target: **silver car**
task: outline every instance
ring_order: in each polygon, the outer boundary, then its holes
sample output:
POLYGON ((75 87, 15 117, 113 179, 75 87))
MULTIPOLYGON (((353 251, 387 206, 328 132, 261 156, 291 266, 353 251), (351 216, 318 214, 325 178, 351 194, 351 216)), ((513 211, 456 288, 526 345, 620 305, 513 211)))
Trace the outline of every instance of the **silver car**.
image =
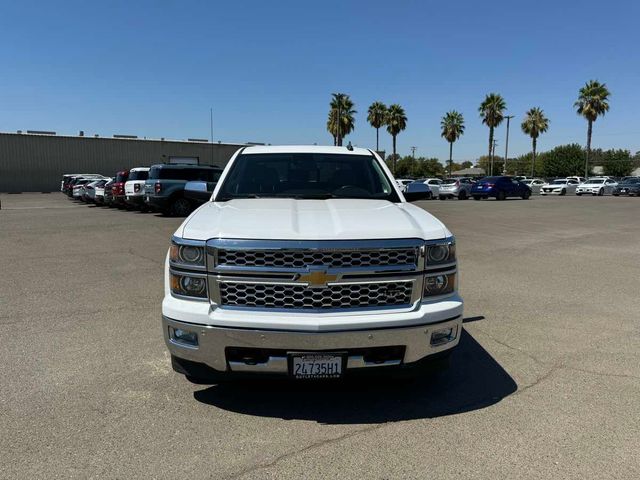
POLYGON ((439 189, 439 199, 441 200, 457 198, 461 200, 468 199, 470 196, 471 188, 475 181, 471 178, 462 177, 464 178, 452 178, 444 180, 439 189))

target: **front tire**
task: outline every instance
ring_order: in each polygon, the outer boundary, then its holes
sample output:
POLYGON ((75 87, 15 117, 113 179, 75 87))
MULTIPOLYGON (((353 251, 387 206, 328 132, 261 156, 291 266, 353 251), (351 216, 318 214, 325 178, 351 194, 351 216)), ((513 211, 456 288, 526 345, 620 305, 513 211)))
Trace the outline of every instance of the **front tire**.
POLYGON ((474 200, 478 201, 482 198, 480 196, 474 195, 473 198, 474 200))
POLYGON ((504 191, 499 191, 496 196, 496 199, 500 201, 504 200, 506 199, 506 195, 504 191))
POLYGON ((604 195, 604 191, 605 190, 601 189, 599 190, 597 195, 599 196, 603 196, 604 195))
POLYGON ((459 192, 458 197, 459 200, 466 200, 468 198, 467 194, 465 190, 463 190, 459 192))
POLYGON ((522 195, 522 199, 524 200, 528 200, 529 199, 531 194, 529 193, 531 192, 526 192, 522 195))
POLYGON ((566 189, 562 189, 560 194, 561 196, 565 196, 566 194, 566 189))

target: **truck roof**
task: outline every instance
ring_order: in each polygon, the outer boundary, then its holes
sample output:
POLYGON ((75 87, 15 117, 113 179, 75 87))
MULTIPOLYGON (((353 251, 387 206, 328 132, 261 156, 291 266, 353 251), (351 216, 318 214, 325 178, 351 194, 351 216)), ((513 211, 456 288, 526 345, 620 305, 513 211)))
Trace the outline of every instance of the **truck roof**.
POLYGON ((350 150, 345 146, 329 146, 307 145, 282 145, 278 146, 255 146, 247 147, 242 150, 242 154, 256 154, 279 153, 307 153, 330 154, 363 155, 371 155, 371 151, 367 149, 354 147, 350 150))

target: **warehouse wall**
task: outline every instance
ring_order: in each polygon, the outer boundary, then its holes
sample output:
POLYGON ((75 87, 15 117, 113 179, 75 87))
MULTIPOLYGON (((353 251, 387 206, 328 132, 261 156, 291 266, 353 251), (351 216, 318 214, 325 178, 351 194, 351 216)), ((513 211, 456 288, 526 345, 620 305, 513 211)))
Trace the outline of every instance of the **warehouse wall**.
POLYGON ((168 161, 170 156, 199 157, 201 164, 224 166, 236 150, 242 146, 238 144, 226 144, 134 139, 122 139, 87 137, 0 133, 0 192, 59 191, 61 178, 64 173, 96 173, 111 176, 118 170, 139 166, 147 166, 168 161))

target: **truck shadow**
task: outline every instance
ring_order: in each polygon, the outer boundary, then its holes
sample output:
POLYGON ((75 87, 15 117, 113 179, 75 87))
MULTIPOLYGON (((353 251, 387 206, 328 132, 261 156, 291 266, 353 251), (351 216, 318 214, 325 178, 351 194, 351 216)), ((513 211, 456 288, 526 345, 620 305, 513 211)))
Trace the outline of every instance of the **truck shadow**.
POLYGON ((419 379, 413 382, 405 382, 372 378, 354 381, 331 383, 260 382, 221 384, 194 392, 196 401, 241 414, 288 419, 310 420, 326 424, 348 424, 377 423, 451 415, 484 408, 494 404, 517 390, 517 383, 469 333, 464 330, 459 345, 452 356, 449 370, 419 379))

